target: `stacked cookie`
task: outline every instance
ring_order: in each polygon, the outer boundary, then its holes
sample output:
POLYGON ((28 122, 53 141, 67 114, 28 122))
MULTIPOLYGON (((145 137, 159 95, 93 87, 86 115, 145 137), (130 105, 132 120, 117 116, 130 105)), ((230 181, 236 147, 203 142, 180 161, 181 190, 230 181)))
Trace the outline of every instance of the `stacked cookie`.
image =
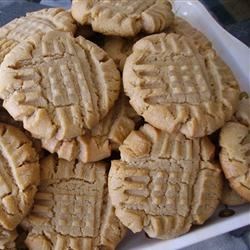
MULTIPOLYGON (((15 229, 20 222, 27 234, 24 244, 31 249, 114 249, 124 236, 127 228, 135 232, 143 230, 152 238, 169 239, 188 232, 193 224, 203 224, 213 213, 221 200, 224 181, 219 161, 216 157, 215 145, 210 140, 210 135, 222 128, 220 143, 221 147, 220 162, 231 187, 245 199, 249 201, 249 131, 249 106, 244 98, 238 108, 240 89, 231 70, 219 57, 206 37, 181 18, 175 17, 167 0, 125 1, 106 0, 102 1, 86 1, 74 0, 71 13, 61 9, 46 9, 28 14, 0 28, 0 97, 3 101, 0 111, 0 156, 1 160, 0 171, 1 208, 0 225, 0 248, 11 249, 15 247, 13 242, 17 235, 15 229), (231 133, 235 126, 241 126, 241 136, 231 140, 231 133)), ((238 199, 229 189, 226 201, 238 199)), ((246 201, 241 199, 230 203, 239 204, 246 201)))

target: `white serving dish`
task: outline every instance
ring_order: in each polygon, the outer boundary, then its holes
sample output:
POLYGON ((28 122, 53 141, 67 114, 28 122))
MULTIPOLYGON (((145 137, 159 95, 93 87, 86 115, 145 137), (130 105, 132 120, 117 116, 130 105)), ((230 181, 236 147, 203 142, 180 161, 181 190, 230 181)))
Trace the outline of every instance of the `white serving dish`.
MULTIPOLYGON (((195 0, 175 0, 174 5, 175 13, 189 21, 192 25, 204 33, 212 42, 217 52, 231 68, 240 84, 241 89, 250 93, 250 49, 220 26, 199 1, 195 0)), ((233 216, 225 218, 218 217, 218 214, 224 207, 219 207, 214 216, 207 221, 204 225, 195 227, 188 233, 175 239, 169 240, 156 240, 147 238, 143 232, 135 234, 129 233, 117 249, 122 250, 162 250, 169 249, 173 250, 183 248, 207 239, 242 227, 250 224, 250 204, 239 206, 231 208, 236 212, 233 216)))

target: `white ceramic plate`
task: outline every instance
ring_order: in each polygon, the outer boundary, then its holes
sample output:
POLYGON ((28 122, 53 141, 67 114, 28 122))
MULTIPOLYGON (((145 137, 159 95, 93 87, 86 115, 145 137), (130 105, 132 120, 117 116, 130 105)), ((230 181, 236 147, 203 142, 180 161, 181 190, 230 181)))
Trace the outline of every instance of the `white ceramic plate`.
MULTIPOLYGON (((202 4, 196 0, 176 0, 174 4, 175 13, 189 21, 192 25, 204 33, 212 42, 217 52, 231 68, 239 82, 242 90, 246 91, 250 94, 250 49, 245 45, 222 28, 208 12, 202 4)), ((143 232, 136 234, 129 233, 127 237, 122 242, 118 248, 120 250, 162 250, 169 249, 173 250, 182 248, 207 239, 233 230, 250 224, 250 204, 246 205, 233 207, 235 213, 232 217, 222 218, 217 215, 223 208, 219 208, 213 217, 208 220, 204 225, 195 227, 188 233, 175 239, 162 241, 163 240, 148 239, 143 232)))

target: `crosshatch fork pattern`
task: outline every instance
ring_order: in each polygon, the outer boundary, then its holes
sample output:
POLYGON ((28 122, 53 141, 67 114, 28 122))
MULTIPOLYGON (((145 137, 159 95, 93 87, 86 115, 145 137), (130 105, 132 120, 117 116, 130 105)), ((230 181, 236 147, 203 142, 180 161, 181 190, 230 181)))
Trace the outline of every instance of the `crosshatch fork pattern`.
POLYGON ((189 139, 180 134, 169 134, 163 131, 158 130, 149 125, 145 125, 139 131, 135 131, 131 133, 120 147, 121 155, 121 160, 113 161, 109 175, 109 189, 111 196, 111 200, 116 209, 116 214, 121 221, 130 229, 134 232, 138 232, 143 229, 152 237, 167 239, 175 237, 188 231, 193 224, 203 224, 215 210, 219 202, 222 186, 221 171, 217 164, 213 162, 214 147, 207 138, 189 139))
POLYGON ((105 165, 99 164, 91 164, 84 166, 80 162, 78 168, 84 168, 85 173, 82 175, 70 177, 72 178, 67 178, 67 171, 66 167, 72 168, 72 164, 70 164, 63 166, 64 162, 62 160, 58 165, 60 171, 66 174, 60 179, 42 179, 44 184, 39 186, 39 190, 35 197, 34 207, 31 213, 31 217, 40 217, 43 221, 49 220, 47 226, 42 227, 41 230, 53 230, 60 234, 73 236, 76 237, 98 237, 98 233, 100 228, 100 221, 102 206, 102 201, 104 197, 105 173, 105 165), (86 178, 88 174, 100 179, 91 181, 86 178))
POLYGON ((144 117, 146 121, 158 128, 170 132, 177 132, 179 131, 189 137, 200 137, 210 134, 223 125, 225 121, 229 120, 237 107, 239 91, 239 86, 231 71, 228 67, 218 56, 212 48, 208 48, 201 53, 197 46, 192 40, 179 34, 169 34, 161 33, 143 38, 134 45, 133 52, 127 59, 124 67, 123 78, 125 92, 130 98, 130 103, 137 112, 144 117))
POLYGON ((12 82, 3 86, 1 95, 5 100, 3 105, 11 114, 16 119, 24 121, 24 127, 32 133, 34 137, 50 139, 54 134, 58 140, 67 139, 71 139, 77 136, 84 134, 86 128, 91 129, 107 114, 118 96, 120 87, 120 75, 113 61, 109 58, 105 52, 92 43, 82 38, 74 38, 66 33, 53 31, 44 35, 38 34, 32 38, 23 45, 17 46, 13 51, 13 56, 3 64, 5 69, 2 70, 3 77, 12 77, 12 82), (25 47, 24 54, 19 58, 14 58, 17 51, 22 52, 25 47), (41 123, 46 124, 46 129, 42 128, 38 129, 41 123))
MULTIPOLYGON (((153 90, 153 92, 146 97, 147 103, 149 99, 156 100, 148 103, 152 104, 165 104, 169 103, 184 104, 200 104, 201 102, 216 101, 216 95, 219 94, 219 86, 210 84, 208 76, 205 68, 205 64, 201 57, 197 52, 194 46, 188 40, 183 37, 171 36, 167 39, 162 34, 156 44, 153 39, 148 38, 147 43, 144 48, 145 50, 143 55, 134 62, 133 69, 138 79, 142 78, 141 85, 143 89, 147 89, 146 86, 149 82, 149 88, 153 90), (158 92, 163 93, 167 92, 166 95, 157 95, 158 92), (154 91, 154 83, 157 85, 157 91, 154 91), (139 68, 139 72, 137 74, 137 68, 139 68), (149 52, 146 48, 150 48, 149 52), (151 77, 153 74, 153 80, 151 77), (159 88, 160 85, 163 88, 159 88)), ((135 47, 135 51, 137 47, 139 47, 139 42, 135 47)), ((219 84, 219 82, 215 82, 215 84, 219 84)))
POLYGON ((26 39, 30 36, 39 32, 48 32, 54 30, 60 30, 70 32, 74 32, 76 28, 76 25, 70 13, 62 9, 58 8, 51 8, 49 9, 45 9, 34 12, 28 13, 25 17, 21 17, 14 20, 0 28, 0 37, 4 37, 7 39, 11 39, 16 41, 21 42, 26 39))
POLYGON ((41 161, 41 183, 36 194, 33 208, 24 223, 30 231, 26 240, 27 246, 33 249, 39 242, 50 249, 59 247, 59 249, 67 249, 73 247, 73 249, 98 249, 102 246, 112 250, 123 237, 126 231, 125 228, 116 217, 107 192, 107 170, 108 166, 106 163, 100 162, 86 164, 76 161, 66 161, 58 158, 54 155, 50 155, 41 161))
POLYGON ((149 33, 159 32, 171 24, 173 20, 173 14, 171 10, 171 6, 168 1, 154 0, 139 0, 135 1, 131 0, 121 1, 112 0, 102 1, 92 1, 87 4, 83 1, 74 0, 72 4, 72 15, 79 23, 84 24, 88 23, 92 25, 93 30, 108 35, 129 36, 133 36, 142 31, 149 33))

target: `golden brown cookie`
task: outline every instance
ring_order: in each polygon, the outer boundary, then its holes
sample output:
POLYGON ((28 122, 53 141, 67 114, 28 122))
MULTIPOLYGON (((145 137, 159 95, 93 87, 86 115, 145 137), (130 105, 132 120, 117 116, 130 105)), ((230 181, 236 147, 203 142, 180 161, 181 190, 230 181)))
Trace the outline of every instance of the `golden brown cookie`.
POLYGON ((85 133, 87 129, 91 129, 98 124, 99 121, 104 118, 111 108, 118 97, 120 88, 120 74, 114 63, 103 50, 91 42, 81 37, 75 38, 68 33, 56 31, 52 31, 45 34, 37 34, 14 48, 5 58, 0 69, 0 97, 4 100, 3 105, 15 120, 22 121, 25 129, 29 131, 33 137, 40 139, 49 139, 54 137, 58 140, 71 140, 85 133))
POLYGON ((17 234, 15 230, 14 231, 10 231, 6 230, 0 226, 0 249, 5 250, 12 250, 16 249, 15 244, 15 240, 17 236, 17 234))
POLYGON ((250 98, 245 98, 240 101, 238 109, 235 116, 237 120, 230 122, 226 123, 221 130, 220 135, 220 144, 221 148, 220 157, 220 161, 225 175, 228 180, 230 185, 232 189, 236 191, 240 196, 250 202, 250 121, 250 98))
POLYGON ((30 36, 40 32, 44 32, 43 33, 51 31, 56 30, 64 31, 74 33, 76 28, 75 22, 71 15, 71 13, 60 8, 50 8, 48 9, 43 9, 38 11, 27 13, 26 16, 15 19, 0 28, 0 37, 2 38, 11 39, 16 41, 21 42, 30 36))
POLYGON ((42 148, 42 146, 41 141, 32 137, 30 133, 23 128, 22 122, 16 121, 12 118, 8 112, 2 107, 2 103, 0 100, 0 122, 3 123, 14 126, 15 127, 21 130, 28 138, 28 139, 32 141, 33 145, 33 146, 39 155, 39 158, 41 158, 43 157, 45 152, 44 151, 42 148))
POLYGON ((231 206, 235 206, 245 204, 247 201, 240 196, 231 188, 227 180, 225 180, 224 183, 223 190, 221 198, 221 203, 225 205, 231 206))
POLYGON ((211 49, 212 48, 212 44, 206 36, 201 32, 192 26, 189 22, 182 18, 177 16, 176 15, 173 23, 169 28, 167 31, 167 32, 171 32, 186 36, 192 40, 199 51, 201 53, 205 52, 207 49, 211 49))
POLYGON ((99 137, 107 137, 111 146, 111 150, 118 150, 119 146, 123 143, 124 140, 134 128, 139 118, 137 114, 130 105, 128 97, 125 96, 124 93, 121 93, 119 99, 116 103, 114 107, 101 123, 98 124, 91 132, 92 137, 98 138, 99 137))
POLYGON ((121 153, 121 160, 112 162, 111 168, 109 174, 109 191, 112 203, 116 209, 115 213, 124 225, 135 233, 143 230, 152 238, 168 239, 176 237, 189 231, 192 224, 202 224, 212 215, 220 200, 223 183, 219 166, 213 162, 214 147, 207 137, 192 139, 187 139, 183 134, 171 134, 159 130, 147 124, 138 131, 131 132, 119 149, 121 153))
POLYGON ((111 205, 107 188, 107 175, 108 165, 100 162, 91 164, 85 164, 75 161, 70 162, 59 159, 54 155, 50 155, 41 162, 41 183, 35 198, 34 206, 25 223, 30 231, 25 242, 28 248, 37 250, 48 249, 72 249, 76 250, 89 249, 114 249, 126 232, 125 228, 115 216, 114 209, 111 205))
POLYGON ((84 135, 78 137, 74 140, 66 141, 68 140, 58 140, 54 137, 50 139, 46 140, 42 140, 42 146, 52 153, 57 153, 59 157, 67 160, 78 159, 84 162, 93 162, 101 160, 107 158, 111 155, 111 150, 117 150, 129 133, 135 128, 135 124, 139 117, 130 105, 127 97, 122 93, 113 107, 105 118, 91 130, 87 131, 84 135))
POLYGON ((72 5, 72 16, 81 24, 91 24, 94 31, 102 33, 106 35, 113 35, 126 37, 127 36, 134 36, 141 31, 149 34, 162 31, 172 23, 174 17, 170 3, 166 0, 125 0, 121 1, 113 0, 73 0, 72 5))
POLYGON ((188 137, 201 137, 212 133, 219 128, 222 127, 225 122, 231 118, 237 107, 239 92, 239 86, 232 72, 226 64, 219 58, 214 50, 207 50, 206 54, 201 54, 191 40, 184 36, 173 33, 169 34, 163 33, 149 36, 138 41, 133 47, 133 52, 127 59, 124 67, 123 80, 125 93, 130 97, 130 103, 139 115, 142 115, 147 122, 160 129, 170 132, 180 132, 188 137))
POLYGON ((21 222, 28 212, 32 205, 34 196, 36 192, 39 181, 39 163, 38 154, 32 146, 32 142, 26 137, 22 131, 12 126, 0 123, 0 226, 8 230, 14 230, 17 225, 21 222))
POLYGON ((46 32, 54 30, 59 30, 74 33, 76 28, 76 25, 70 13, 62 9, 58 8, 52 8, 48 9, 44 9, 34 12, 27 13, 24 17, 17 18, 0 28, 0 65, 6 55, 20 42, 21 42, 30 36, 35 34, 39 32, 46 32))

